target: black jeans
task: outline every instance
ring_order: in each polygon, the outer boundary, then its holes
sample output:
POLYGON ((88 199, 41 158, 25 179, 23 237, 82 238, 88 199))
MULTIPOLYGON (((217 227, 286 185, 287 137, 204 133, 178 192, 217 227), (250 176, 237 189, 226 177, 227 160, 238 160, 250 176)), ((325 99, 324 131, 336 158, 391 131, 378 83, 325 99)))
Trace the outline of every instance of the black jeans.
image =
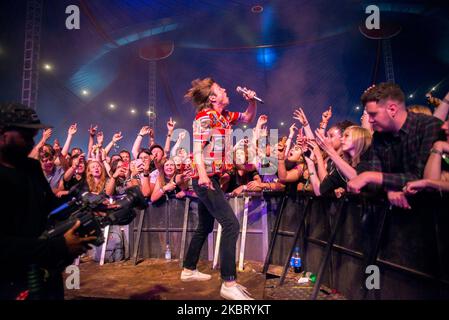
POLYGON ((202 247, 209 233, 213 231, 214 221, 215 218, 222 227, 222 234, 220 246, 220 256, 221 276, 224 281, 231 281, 236 280, 236 244, 239 233, 240 226, 238 221, 220 186, 218 176, 213 176, 211 181, 215 190, 208 189, 198 186, 198 179, 193 179, 193 188, 199 198, 198 207, 198 226, 193 236, 183 265, 185 269, 195 270, 197 265, 202 247))

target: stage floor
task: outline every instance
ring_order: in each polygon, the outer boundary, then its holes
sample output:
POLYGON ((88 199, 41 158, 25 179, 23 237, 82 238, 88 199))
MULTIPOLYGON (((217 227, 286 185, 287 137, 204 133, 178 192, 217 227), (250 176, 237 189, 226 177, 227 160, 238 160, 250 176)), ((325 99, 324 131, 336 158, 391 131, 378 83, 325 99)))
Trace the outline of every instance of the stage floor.
MULTIPOLYGON (((113 263, 107 263, 102 266, 93 261, 81 262, 80 267, 80 289, 66 290, 66 300, 105 299, 148 300, 221 300, 219 293, 221 283, 219 270, 212 270, 210 261, 199 261, 198 270, 212 275, 212 280, 204 282, 183 282, 179 280, 181 269, 178 260, 167 261, 162 259, 145 259, 135 265, 130 261, 125 261, 113 263)), ((261 273, 262 263, 249 261, 245 263, 244 272, 238 272, 238 281, 247 288, 254 298, 258 300, 304 300, 309 298, 312 289, 311 285, 297 285, 297 275, 293 273, 288 273, 284 286, 278 286, 279 279, 275 276, 280 274, 282 268, 278 266, 270 266, 268 277, 261 273)), ((340 294, 327 294, 320 292, 319 299, 344 299, 340 294)))

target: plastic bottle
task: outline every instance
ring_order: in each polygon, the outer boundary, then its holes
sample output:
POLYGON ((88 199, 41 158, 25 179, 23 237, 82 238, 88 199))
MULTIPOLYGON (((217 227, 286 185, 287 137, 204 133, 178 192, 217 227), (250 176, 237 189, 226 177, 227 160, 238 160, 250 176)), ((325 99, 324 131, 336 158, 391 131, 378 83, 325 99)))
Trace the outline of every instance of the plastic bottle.
POLYGON ((171 260, 171 254, 170 245, 168 244, 166 245, 165 258, 167 260, 171 260))
POLYGON ((295 249, 290 261, 290 265, 294 270, 295 273, 301 273, 302 271, 302 264, 300 255, 299 251, 299 247, 295 247, 295 249))

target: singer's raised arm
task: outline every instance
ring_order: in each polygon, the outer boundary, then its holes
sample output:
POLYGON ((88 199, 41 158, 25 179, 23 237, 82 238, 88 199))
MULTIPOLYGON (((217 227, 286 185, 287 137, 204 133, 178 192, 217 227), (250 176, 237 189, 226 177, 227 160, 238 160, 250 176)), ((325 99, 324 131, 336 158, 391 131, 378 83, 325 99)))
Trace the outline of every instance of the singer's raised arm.
POLYGON ((240 121, 244 123, 251 123, 254 119, 257 113, 257 106, 256 102, 254 98, 257 94, 255 92, 251 90, 247 90, 247 93, 242 94, 249 103, 248 106, 246 110, 242 115, 240 121))

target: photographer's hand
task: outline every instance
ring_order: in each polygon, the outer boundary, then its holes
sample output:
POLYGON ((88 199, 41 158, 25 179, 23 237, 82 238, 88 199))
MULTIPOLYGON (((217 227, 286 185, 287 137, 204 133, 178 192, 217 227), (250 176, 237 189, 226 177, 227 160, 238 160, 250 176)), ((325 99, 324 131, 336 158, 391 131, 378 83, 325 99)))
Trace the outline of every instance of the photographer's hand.
POLYGON ((80 225, 80 221, 78 219, 77 221, 64 235, 66 245, 70 254, 74 256, 77 256, 81 254, 86 252, 88 250, 88 246, 87 245, 97 239, 97 237, 93 236, 80 237, 76 234, 76 230, 78 229, 80 225))

